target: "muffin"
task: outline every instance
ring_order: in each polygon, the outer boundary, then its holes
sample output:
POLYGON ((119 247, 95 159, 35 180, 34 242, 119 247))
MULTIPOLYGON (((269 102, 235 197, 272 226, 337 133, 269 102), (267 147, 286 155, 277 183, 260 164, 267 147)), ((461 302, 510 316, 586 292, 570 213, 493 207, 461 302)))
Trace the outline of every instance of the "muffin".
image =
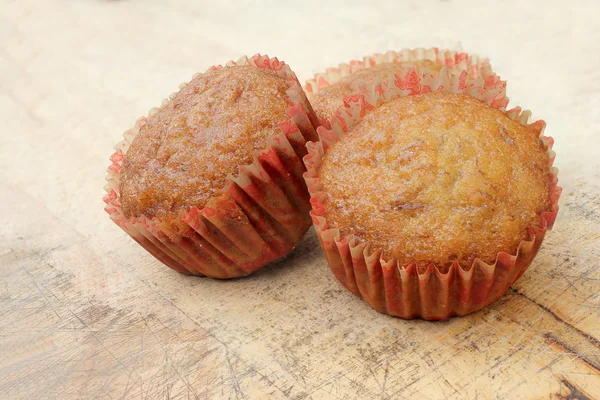
POLYGON ((480 60, 465 53, 459 53, 448 51, 441 51, 436 48, 426 50, 418 49, 389 52, 385 54, 378 54, 368 57, 364 57, 362 61, 352 61, 347 64, 342 64, 337 68, 332 68, 308 81, 305 87, 309 98, 317 116, 325 126, 329 126, 327 121, 334 116, 335 112, 343 103, 344 97, 361 90, 362 84, 370 82, 377 76, 381 76, 385 79, 396 76, 404 76, 410 71, 416 71, 418 76, 424 70, 434 73, 439 72, 444 66, 450 70, 450 74, 459 76, 463 71, 467 71, 471 80, 481 78, 488 87, 493 87, 498 84, 502 84, 498 77, 494 74, 487 59, 480 60))
POLYGON ((247 275, 288 253, 302 237, 310 225, 308 193, 302 175, 306 140, 316 140, 317 120, 294 74, 284 62, 257 55, 249 59, 244 58, 225 67, 213 67, 204 74, 199 74, 145 118, 140 119, 132 130, 128 131, 112 158, 113 163, 109 169, 106 208, 112 219, 159 260, 180 272, 219 278, 229 278, 247 275))
POLYGON ((526 269, 539 249, 545 233, 553 224, 558 208, 557 172, 553 167, 552 139, 540 136, 545 125, 543 121, 527 124, 528 114, 517 109, 506 112, 490 104, 498 104, 498 91, 461 85, 456 77, 444 70, 421 80, 422 92, 412 95, 391 84, 385 94, 374 90, 346 98, 346 107, 340 108, 332 122, 333 130, 318 129, 323 142, 309 145, 309 154, 304 158, 308 169, 305 175, 311 195, 313 221, 328 262, 338 280, 377 311, 405 318, 442 319, 469 313, 485 306, 500 297, 526 269))

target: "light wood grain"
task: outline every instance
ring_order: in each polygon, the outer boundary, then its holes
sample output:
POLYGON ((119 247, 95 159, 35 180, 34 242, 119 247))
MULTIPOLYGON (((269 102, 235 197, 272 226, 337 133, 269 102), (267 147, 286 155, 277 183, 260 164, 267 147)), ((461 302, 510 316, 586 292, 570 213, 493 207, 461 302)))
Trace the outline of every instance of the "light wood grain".
POLYGON ((593 1, 470 2, 466 1, 346 2, 303 1, 240 2, 15 0, 3 2, 0 18, 0 152, 0 399, 72 398, 335 398, 502 398, 600 398, 600 51, 599 6, 593 1), (265 53, 287 61, 302 79, 340 62, 387 49, 433 45, 458 47, 491 57, 495 68, 507 81, 512 105, 523 105, 548 122, 547 134, 555 137, 560 183, 564 188, 558 220, 529 271, 495 304, 470 316, 445 322, 405 321, 378 314, 342 288, 330 273, 312 229, 291 255, 248 278, 224 282, 182 276, 162 266, 111 223, 102 209, 103 183, 111 149, 126 128, 194 73, 244 54, 265 53))

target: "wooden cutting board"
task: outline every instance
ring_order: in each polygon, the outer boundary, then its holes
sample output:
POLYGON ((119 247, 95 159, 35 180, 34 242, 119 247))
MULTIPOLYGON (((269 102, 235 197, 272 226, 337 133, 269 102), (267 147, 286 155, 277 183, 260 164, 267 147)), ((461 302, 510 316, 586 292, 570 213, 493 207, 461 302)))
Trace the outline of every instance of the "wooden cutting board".
POLYGON ((239 3, 144 0, 71 2, 26 0, 3 3, 0 26, 0 254, 0 399, 87 398, 291 398, 296 399, 391 398, 600 398, 600 100, 598 6, 590 2, 585 10, 564 2, 516 0, 487 5, 465 1, 371 2, 350 7, 341 2, 273 2, 262 7, 239 3), (262 51, 287 61, 302 79, 339 62, 381 50, 422 45, 457 46, 455 39, 463 39, 463 49, 491 56, 494 67, 508 82, 508 96, 548 122, 547 134, 555 137, 560 183, 564 188, 558 220, 529 271, 498 302, 480 312, 446 322, 405 321, 376 313, 340 286, 329 271, 312 229, 287 258, 245 279, 222 281, 181 276, 160 264, 111 223, 102 209, 103 181, 111 149, 123 130, 197 71, 247 53, 262 51))

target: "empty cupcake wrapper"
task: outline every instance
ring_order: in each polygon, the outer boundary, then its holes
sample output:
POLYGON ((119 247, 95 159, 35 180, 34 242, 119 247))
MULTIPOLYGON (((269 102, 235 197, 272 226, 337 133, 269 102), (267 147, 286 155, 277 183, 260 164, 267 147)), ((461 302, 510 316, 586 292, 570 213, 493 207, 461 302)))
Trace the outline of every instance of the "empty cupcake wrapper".
MULTIPOLYGON (((540 140, 549 155, 548 175, 552 208, 541 214, 539 227, 529 227, 526 239, 521 241, 515 254, 498 253, 495 262, 491 265, 477 259, 466 269, 454 262, 446 272, 432 264, 421 274, 415 264, 401 265, 394 259, 385 260, 382 255, 384 249, 375 248, 367 242, 361 242, 351 235, 342 237, 338 229, 329 225, 324 216, 324 196, 317 172, 327 149, 342 135, 357 123, 368 110, 394 98, 419 93, 442 90, 472 95, 495 108, 502 109, 508 102, 504 94, 504 85, 487 86, 482 78, 474 79, 472 85, 465 85, 465 72, 459 76, 451 75, 445 68, 436 74, 425 71, 420 79, 414 80, 414 70, 402 77, 376 79, 367 91, 346 97, 344 106, 340 107, 331 122, 332 129, 318 128, 320 142, 308 144, 309 154, 303 158, 307 169, 305 176, 311 197, 312 210, 311 215, 317 235, 329 265, 339 282, 354 294, 362 298, 377 311, 407 319, 418 318, 429 320, 441 320, 456 316, 461 316, 485 307, 503 295, 508 289, 527 269, 541 246, 545 233, 553 226, 558 210, 558 200, 562 189, 557 186, 557 169, 552 166, 555 156, 552 150, 553 139, 542 135, 546 124, 541 120, 528 125, 539 133, 540 140)), ((505 112, 507 116, 523 125, 527 125, 531 112, 515 108, 505 112)))
MULTIPOLYGON (((501 80, 499 76, 494 72, 487 58, 481 58, 476 55, 448 50, 441 50, 437 48, 424 49, 418 48, 416 49, 403 49, 399 51, 389 51, 383 54, 375 54, 371 56, 366 56, 361 60, 353 60, 347 63, 341 64, 337 67, 328 69, 322 73, 317 73, 313 78, 308 80, 305 85, 305 90, 309 98, 321 90, 338 82, 343 78, 353 74, 361 70, 388 63, 405 62, 413 62, 427 60, 432 61, 453 70, 462 70, 467 72, 469 80, 466 85, 475 86, 473 80, 482 79, 484 89, 497 89, 503 93, 495 99, 494 107, 506 107, 508 100, 505 96, 506 82, 501 80)), ((322 119, 321 124, 327 128, 331 128, 328 121, 322 119)))
MULTIPOLYGON (((288 94, 290 106, 286 113, 288 118, 279 124, 279 131, 268 139, 266 148, 253 154, 254 161, 248 165, 240 166, 237 176, 230 175, 220 195, 212 198, 202 209, 195 207, 180 213, 180 225, 185 227, 183 232, 176 232, 168 225, 155 218, 151 219, 144 216, 127 218, 122 211, 119 195, 120 170, 126 153, 133 140, 147 120, 146 116, 138 119, 133 128, 124 133, 124 140, 117 144, 108 169, 105 201, 106 209, 112 220, 161 262, 182 273, 219 278, 230 278, 248 275, 263 266, 286 255, 297 244, 311 224, 309 197, 302 174, 306 171, 301 159, 306 153, 306 141, 317 140, 318 121, 295 75, 287 65, 274 58, 258 55, 248 58, 244 57, 225 66, 244 65, 274 71, 289 82, 288 94)), ((151 115, 158 109, 151 109, 151 115)))

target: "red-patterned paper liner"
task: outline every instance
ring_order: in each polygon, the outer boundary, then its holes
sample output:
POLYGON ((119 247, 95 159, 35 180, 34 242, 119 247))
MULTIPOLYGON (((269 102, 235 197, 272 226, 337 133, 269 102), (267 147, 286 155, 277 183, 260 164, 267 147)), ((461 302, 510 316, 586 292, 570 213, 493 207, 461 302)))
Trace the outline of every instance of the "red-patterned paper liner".
MULTIPOLYGON (((389 51, 383 54, 378 53, 370 56, 366 56, 361 60, 353 60, 333 68, 328 68, 325 72, 316 74, 313 78, 308 80, 305 85, 305 90, 309 99, 325 87, 333 85, 345 77, 353 74, 360 70, 371 68, 378 65, 387 63, 410 62, 429 60, 455 71, 467 71, 469 79, 466 85, 475 86, 482 86, 486 89, 496 89, 502 93, 496 98, 496 102, 508 101, 505 96, 506 84, 493 70, 488 59, 462 52, 433 48, 428 49, 418 48, 416 49, 403 49, 399 51, 389 51), (481 79, 482 83, 472 81, 481 79)), ((330 122, 323 118, 320 123, 327 128, 331 128, 330 122)), ((506 107, 507 103, 496 103, 495 106, 506 107)), ((418 79, 422 71, 418 70, 415 75, 418 79)))
MULTIPOLYGON (((147 120, 147 116, 138 119, 133 127, 124 133, 124 140, 116 145, 116 151, 112 156, 107 178, 105 208, 112 220, 150 253, 163 263, 181 273, 220 278, 233 278, 247 275, 273 261, 285 256, 301 239, 311 224, 309 196, 303 176, 305 169, 301 159, 306 153, 306 141, 318 139, 316 132, 318 121, 294 73, 284 62, 258 54, 250 58, 243 57, 236 62, 230 61, 225 68, 235 65, 247 65, 272 71, 289 81, 288 93, 290 108, 286 111, 287 118, 279 124, 279 130, 268 139, 266 148, 253 154, 252 164, 239 166, 238 176, 230 175, 221 195, 211 198, 203 208, 193 207, 180 213, 181 225, 186 227, 183 232, 175 232, 171 225, 144 216, 127 218, 122 211, 119 195, 120 172, 124 157, 133 140, 147 120)), ((157 112, 155 107, 149 115, 157 112)))
POLYGON ((517 107, 505 112, 508 117, 535 130, 549 155, 548 176, 550 187, 551 208, 541 214, 539 226, 532 226, 514 254, 498 253, 494 264, 488 264, 477 258, 467 269, 454 262, 446 272, 432 264, 421 274, 415 264, 401 266, 395 258, 387 260, 381 256, 384 250, 349 235, 342 237, 338 229, 329 225, 325 217, 324 206, 326 199, 317 173, 327 149, 360 120, 365 113, 383 103, 397 97, 440 90, 469 94, 496 108, 501 109, 503 92, 495 88, 485 88, 479 79, 476 85, 466 86, 464 76, 453 76, 444 68, 438 74, 426 73, 412 89, 401 83, 407 81, 408 75, 384 82, 375 82, 368 92, 347 96, 332 121, 332 129, 319 128, 318 133, 321 141, 308 143, 309 154, 303 158, 308 171, 304 174, 311 197, 312 210, 311 215, 317 235, 329 265, 339 282, 354 294, 362 298, 377 311, 407 319, 418 318, 429 320, 441 320, 464 315, 482 308, 499 298, 527 269, 540 248, 546 231, 551 229, 558 211, 558 200, 562 189, 557 186, 557 169, 552 166, 556 154, 552 151, 553 139, 542 134, 546 124, 542 121, 527 124, 531 113, 517 107))

